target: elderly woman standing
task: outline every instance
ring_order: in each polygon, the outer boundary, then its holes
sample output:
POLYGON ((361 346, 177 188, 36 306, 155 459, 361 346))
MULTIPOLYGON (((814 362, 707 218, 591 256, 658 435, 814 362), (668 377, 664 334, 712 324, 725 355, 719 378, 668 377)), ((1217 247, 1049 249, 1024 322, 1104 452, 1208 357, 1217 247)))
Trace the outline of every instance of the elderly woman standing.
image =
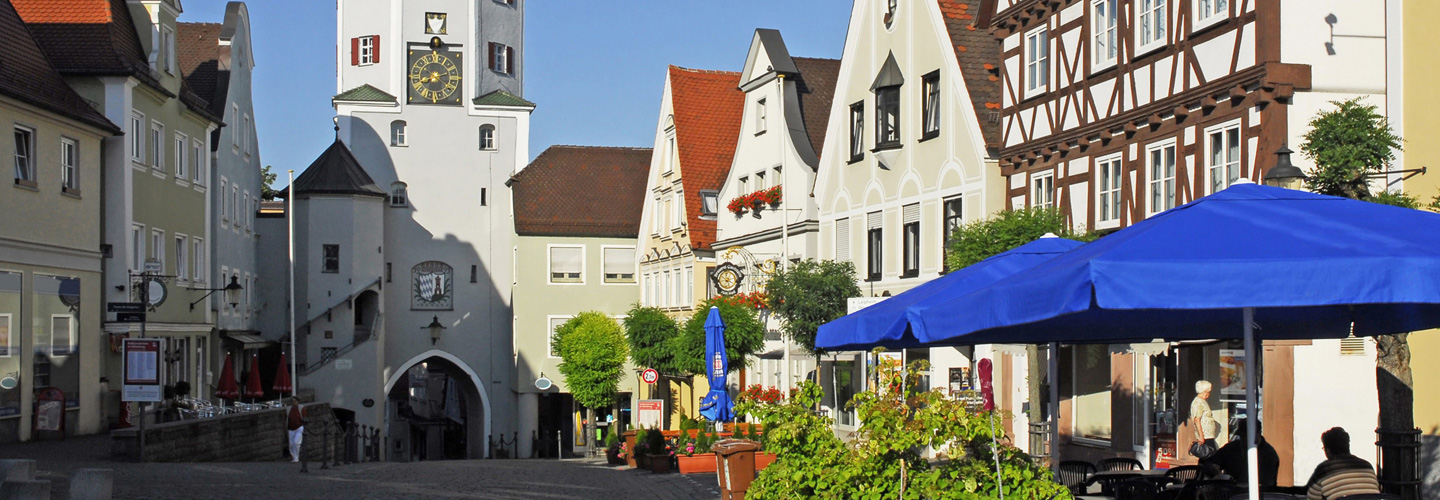
POLYGON ((1207 459, 1215 453, 1218 448, 1216 439, 1219 429, 1219 423, 1214 419, 1212 410, 1207 401, 1211 395, 1212 389, 1211 382, 1204 380, 1198 380, 1195 385, 1197 394, 1190 407, 1189 419, 1191 427, 1194 431, 1195 441, 1190 448, 1190 454, 1201 460, 1207 459))

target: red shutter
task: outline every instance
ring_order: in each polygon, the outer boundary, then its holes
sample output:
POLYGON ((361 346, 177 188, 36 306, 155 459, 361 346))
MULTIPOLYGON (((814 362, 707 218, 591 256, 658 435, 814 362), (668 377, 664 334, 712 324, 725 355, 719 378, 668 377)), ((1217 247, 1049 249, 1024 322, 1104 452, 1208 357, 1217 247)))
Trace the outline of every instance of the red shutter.
POLYGON ((487 46, 488 62, 487 67, 493 70, 495 67, 495 42, 489 42, 487 46))
POLYGON ((360 62, 359 59, 360 55, 359 38, 351 38, 351 66, 358 66, 360 62))
POLYGON ((374 35, 372 42, 372 53, 373 63, 377 64, 381 62, 381 58, 380 35, 374 35))
POLYGON ((506 64, 505 73, 508 75, 514 75, 514 54, 513 47, 506 46, 506 64))

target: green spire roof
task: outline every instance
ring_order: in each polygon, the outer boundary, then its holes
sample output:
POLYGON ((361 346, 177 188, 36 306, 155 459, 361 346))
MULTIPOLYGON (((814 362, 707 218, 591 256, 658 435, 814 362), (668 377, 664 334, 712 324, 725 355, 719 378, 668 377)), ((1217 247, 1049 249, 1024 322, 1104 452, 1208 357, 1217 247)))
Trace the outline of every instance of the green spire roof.
POLYGON ((525 107, 534 108, 535 104, 522 98, 516 96, 502 90, 497 90, 488 94, 476 98, 472 101, 476 105, 501 106, 525 107))
POLYGON ((333 97, 331 101, 363 101, 384 102, 397 103, 397 98, 368 84, 365 84, 341 93, 333 97))

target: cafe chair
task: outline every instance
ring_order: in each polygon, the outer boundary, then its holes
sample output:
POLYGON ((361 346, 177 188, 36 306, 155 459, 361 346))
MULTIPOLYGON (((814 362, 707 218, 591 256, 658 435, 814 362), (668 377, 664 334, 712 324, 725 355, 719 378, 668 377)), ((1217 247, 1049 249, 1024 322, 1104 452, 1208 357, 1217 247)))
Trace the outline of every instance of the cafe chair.
POLYGON ((1060 484, 1068 488, 1075 495, 1084 495, 1086 489, 1091 483, 1093 477, 1097 470, 1095 466, 1089 462, 1073 460, 1068 460, 1060 462, 1057 478, 1060 484))
POLYGON ((1375 494, 1359 494, 1346 496, 1335 499, 1337 500, 1402 500, 1402 497, 1397 495, 1382 493, 1377 493, 1375 494))
POLYGON ((1144 470, 1144 466, 1138 460, 1131 458, 1108 458, 1100 461, 1096 464, 1098 471, 1144 470))
POLYGON ((1144 481, 1144 477, 1139 474, 1132 474, 1120 473, 1118 474, 1108 474, 1095 476, 1091 481, 1101 485, 1101 495, 1116 497, 1115 488, 1117 485, 1131 481, 1144 481))
POLYGON ((1176 484, 1186 483, 1195 480, 1204 479, 1205 472, 1203 467, 1196 465, 1186 465, 1172 468, 1166 472, 1166 477, 1170 479, 1176 484))

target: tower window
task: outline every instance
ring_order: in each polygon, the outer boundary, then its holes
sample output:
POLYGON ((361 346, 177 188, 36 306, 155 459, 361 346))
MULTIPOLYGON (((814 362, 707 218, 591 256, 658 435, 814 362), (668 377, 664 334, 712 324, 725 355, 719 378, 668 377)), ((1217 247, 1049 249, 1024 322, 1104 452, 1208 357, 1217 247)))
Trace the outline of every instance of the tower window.
POLYGON ((402 120, 396 120, 391 122, 391 146, 397 146, 402 147, 408 145, 407 140, 407 123, 402 120))
POLYGON ((488 125, 482 125, 479 129, 479 150, 494 150, 495 148, 494 142, 495 126, 486 124, 488 125))

